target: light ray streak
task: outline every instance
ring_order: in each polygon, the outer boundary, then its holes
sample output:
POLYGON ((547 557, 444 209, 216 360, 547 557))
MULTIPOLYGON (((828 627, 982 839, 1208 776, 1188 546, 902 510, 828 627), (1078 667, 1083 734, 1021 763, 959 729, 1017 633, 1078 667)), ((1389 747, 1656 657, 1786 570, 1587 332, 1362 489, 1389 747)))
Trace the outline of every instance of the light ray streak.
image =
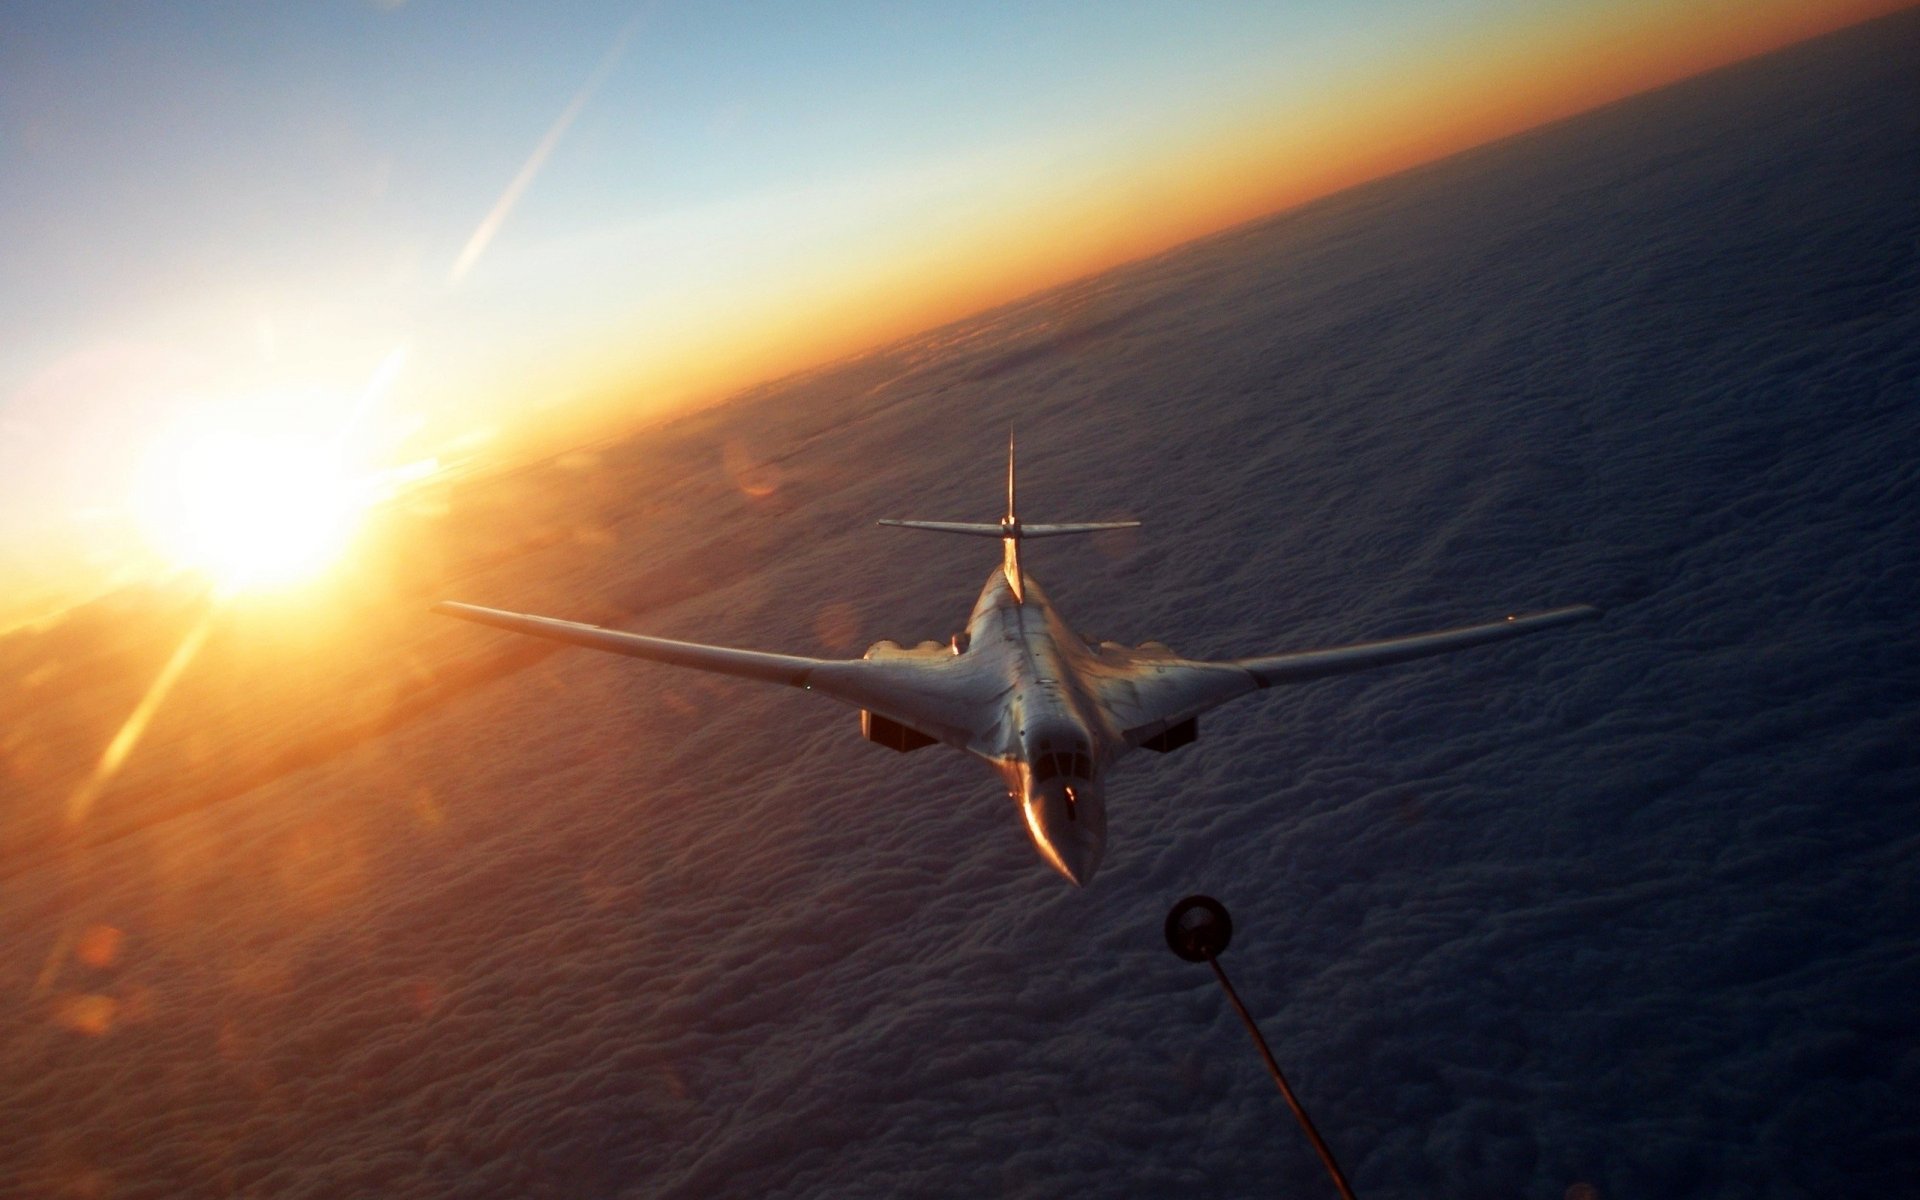
POLYGON ((73 943, 75 928, 72 924, 66 924, 60 929, 28 993, 29 1000, 36 1000, 43 996, 57 979, 66 959, 67 952, 73 943))
POLYGON ((385 398, 408 359, 410 351, 409 341, 402 339, 378 366, 347 416, 335 438, 335 445, 343 448, 377 403, 385 398))
POLYGON ((545 164, 547 159, 593 95, 611 73, 624 53, 627 43, 641 22, 641 15, 636 15, 619 33, 588 78, 550 127, 491 209, 476 227, 451 268, 448 284, 457 286, 472 269, 545 164))
POLYGON ((105 750, 91 775, 69 798, 66 815, 69 826, 83 822, 101 793, 118 773, 146 730, 161 704, 205 643, 219 608, 211 603, 176 649, 105 750))

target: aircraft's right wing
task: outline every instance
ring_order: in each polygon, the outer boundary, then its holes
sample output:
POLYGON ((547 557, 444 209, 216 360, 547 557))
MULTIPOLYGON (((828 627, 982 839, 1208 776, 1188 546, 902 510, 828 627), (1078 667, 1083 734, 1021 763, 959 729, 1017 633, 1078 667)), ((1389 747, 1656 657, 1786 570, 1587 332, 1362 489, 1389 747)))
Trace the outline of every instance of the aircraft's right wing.
POLYGON ((1176 729, 1209 709, 1256 690, 1365 670, 1520 636, 1571 623, 1599 618, 1601 611, 1589 605, 1575 605, 1465 627, 1332 648, 1213 662, 1180 659, 1168 653, 1118 652, 1127 659, 1121 669, 1107 671, 1100 687, 1103 702, 1133 745, 1142 745, 1176 729))
POLYGON ((432 606, 433 612, 520 633, 608 652, 706 671, 804 688, 812 671, 827 664, 825 660, 698 644, 645 636, 572 621, 509 612, 464 603, 443 601, 432 606))
POLYGON ((433 604, 433 612, 536 637, 670 665, 806 689, 879 714, 963 750, 976 743, 991 729, 999 714, 992 701, 1001 687, 994 679, 970 669, 970 661, 946 651, 896 650, 877 658, 819 659, 665 639, 559 619, 529 615, 455 602, 433 604))

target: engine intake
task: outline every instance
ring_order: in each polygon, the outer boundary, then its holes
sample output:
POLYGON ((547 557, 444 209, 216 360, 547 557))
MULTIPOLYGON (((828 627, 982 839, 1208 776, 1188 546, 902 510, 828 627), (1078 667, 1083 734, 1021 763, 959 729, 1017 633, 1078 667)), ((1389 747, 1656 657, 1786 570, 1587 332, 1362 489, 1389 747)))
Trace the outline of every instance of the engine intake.
POLYGON ((908 726, 867 710, 863 709, 860 715, 862 736, 866 739, 901 753, 909 752, 936 743, 936 739, 908 726))
POLYGON ((1141 748, 1163 753, 1167 753, 1197 741, 1197 717, 1188 719, 1163 731, 1154 737, 1140 743, 1141 748))

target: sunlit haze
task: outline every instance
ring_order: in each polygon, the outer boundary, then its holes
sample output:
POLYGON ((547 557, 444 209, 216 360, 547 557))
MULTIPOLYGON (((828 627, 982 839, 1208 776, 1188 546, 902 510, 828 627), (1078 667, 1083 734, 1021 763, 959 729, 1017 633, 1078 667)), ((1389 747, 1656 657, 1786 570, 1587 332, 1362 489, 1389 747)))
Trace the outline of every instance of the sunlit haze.
POLYGON ((410 462, 513 455, 722 395, 728 388, 832 358, 1386 173, 1900 5, 1819 0, 1453 0, 1355 3, 890 6, 574 5, 562 19, 541 6, 389 4, 306 6, 50 6, 14 10, 0 45, 0 235, 9 251, 0 315, 0 571, 13 585, 0 622, 160 566, 204 570, 229 585, 319 572, 347 543, 366 478, 410 462))

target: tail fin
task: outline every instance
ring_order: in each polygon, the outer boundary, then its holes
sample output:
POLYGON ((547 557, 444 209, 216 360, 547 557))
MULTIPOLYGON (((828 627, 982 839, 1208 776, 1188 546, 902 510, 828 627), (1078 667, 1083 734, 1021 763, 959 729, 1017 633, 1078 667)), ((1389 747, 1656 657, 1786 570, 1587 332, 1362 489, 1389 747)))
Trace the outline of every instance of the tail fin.
POLYGON ((1007 505, 1002 524, 1017 529, 1018 523, 1016 512, 1015 461, 1015 436, 1010 428, 1008 446, 1007 489, 1007 505))
POLYGON ((1007 486, 1007 509, 1002 521, 1003 531, 1003 571, 1016 604, 1024 604, 1024 585, 1018 550, 1022 532, 1017 516, 1015 497, 1015 437, 1010 427, 1008 447, 1007 486))
POLYGON ((1023 584, 1018 552, 1018 542, 1029 539, 1089 533, 1138 527, 1141 522, 1134 520, 1123 521, 1024 525, 1017 518, 1016 497, 1015 444, 1010 432, 1008 452, 1007 497, 1006 514, 999 524, 888 519, 879 520, 878 525, 964 535, 1002 538, 1004 547, 1004 569, 1008 584, 1016 600, 1023 602, 1023 584))

